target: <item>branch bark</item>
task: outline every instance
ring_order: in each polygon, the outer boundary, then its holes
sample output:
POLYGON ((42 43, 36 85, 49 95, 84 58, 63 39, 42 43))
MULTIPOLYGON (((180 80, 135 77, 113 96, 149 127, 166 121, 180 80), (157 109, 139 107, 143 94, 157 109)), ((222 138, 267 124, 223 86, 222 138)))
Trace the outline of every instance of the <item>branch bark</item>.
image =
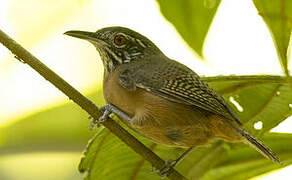
MULTIPOLYGON (((14 54, 16 58, 22 62, 27 64, 31 67, 47 80, 51 83, 77 104, 90 115, 95 119, 97 119, 101 116, 101 112, 99 111, 98 107, 69 84, 55 73, 39 60, 2 31, 0 29, 0 42, 14 54)), ((144 159, 148 161, 157 169, 161 169, 165 165, 165 161, 163 160, 149 149, 143 144, 130 134, 112 119, 109 119, 102 124, 137 153, 141 155, 144 159)), ((172 180, 181 180, 186 178, 174 169, 171 169, 168 178, 172 180)))

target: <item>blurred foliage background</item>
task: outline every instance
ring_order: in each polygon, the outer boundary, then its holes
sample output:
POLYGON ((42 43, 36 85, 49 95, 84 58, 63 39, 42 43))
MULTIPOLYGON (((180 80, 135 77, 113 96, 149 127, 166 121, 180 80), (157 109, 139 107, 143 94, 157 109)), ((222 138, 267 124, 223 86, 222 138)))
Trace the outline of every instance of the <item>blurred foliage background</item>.
MULTIPOLYGON (((103 69, 96 50, 88 43, 63 36, 64 31, 76 29, 92 31, 107 26, 118 25, 128 27, 144 34, 156 43, 168 56, 189 66, 201 75, 218 77, 205 79, 224 96, 237 111, 246 128, 259 137, 277 153, 287 166, 292 163, 292 135, 291 120, 283 121, 292 114, 292 89, 289 71, 289 47, 291 32, 292 0, 255 0, 251 1, 213 0, 202 0, 170 1, 164 0, 142 1, 128 0, 121 1, 113 0, 25 0, 2 0, 0 8, 0 27, 38 57, 57 73, 98 105, 104 104, 101 87, 103 69), (244 78, 235 78, 233 74, 240 75, 268 74, 273 76, 260 76, 244 78)), ((80 179, 84 178, 93 179, 159 179, 156 174, 149 173, 151 166, 106 130, 97 130, 89 131, 89 122, 87 114, 31 69, 15 60, 7 50, 1 46, 0 53, 0 179, 80 179), (88 172, 82 175, 78 172, 78 165, 89 138, 93 138, 79 166, 79 171, 88 172)), ((245 179, 253 177, 267 179, 284 178, 290 177, 291 166, 265 176, 255 177, 282 167, 265 159, 247 145, 217 142, 210 146, 198 148, 178 166, 178 170, 188 177, 206 179, 245 179)), ((181 153, 181 149, 158 146, 136 135, 140 139, 165 159, 174 158, 181 153)))

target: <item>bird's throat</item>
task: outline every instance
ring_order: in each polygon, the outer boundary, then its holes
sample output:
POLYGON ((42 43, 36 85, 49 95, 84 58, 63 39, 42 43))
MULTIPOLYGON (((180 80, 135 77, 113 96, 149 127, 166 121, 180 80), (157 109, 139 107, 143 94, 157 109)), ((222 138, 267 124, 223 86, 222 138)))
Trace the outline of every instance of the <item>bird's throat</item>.
POLYGON ((119 62, 114 58, 106 51, 105 50, 101 50, 97 49, 99 50, 100 57, 103 63, 104 69, 107 72, 113 72, 116 68, 119 64, 120 66, 120 62, 119 62))

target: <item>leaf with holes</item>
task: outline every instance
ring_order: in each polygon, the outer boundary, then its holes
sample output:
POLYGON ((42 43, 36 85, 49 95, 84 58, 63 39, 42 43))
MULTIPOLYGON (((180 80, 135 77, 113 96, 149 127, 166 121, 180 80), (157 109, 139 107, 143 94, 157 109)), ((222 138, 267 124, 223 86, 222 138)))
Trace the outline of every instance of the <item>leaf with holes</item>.
MULTIPOLYGON (((232 102, 243 108, 238 113, 240 118, 247 128, 254 134, 261 135, 277 125, 291 114, 291 107, 288 105, 292 103, 292 80, 279 76, 221 76, 217 77, 208 77, 202 78, 206 81, 226 98, 232 107, 237 108, 232 102), (262 121, 262 128, 259 130, 254 129, 254 122, 262 121)), ((186 158, 177 167, 178 171, 191 179, 224 179, 224 177, 232 179, 241 179, 253 177, 282 167, 266 159, 253 149, 246 145, 241 143, 233 144, 218 141, 207 147, 198 147, 186 158)), ((84 157, 81 162, 80 167, 80 172, 87 172, 86 179, 127 179, 157 180, 161 178, 154 173, 150 173, 151 165, 135 153, 116 137, 105 129, 94 137, 88 147, 84 157)), ((292 147, 291 143, 292 138, 292 134, 284 134, 266 133, 263 137, 263 142, 269 146, 280 158, 286 165, 292 164, 292 147)), ((165 160, 177 158, 184 150, 178 148, 174 148, 156 145, 137 134, 131 131, 134 135, 165 160)))
POLYGON ((182 37, 195 52, 201 57, 203 57, 203 46, 207 33, 221 0, 189 0, 177 1, 157 0, 160 7, 160 10, 164 16, 168 21, 172 23, 182 37))
POLYGON ((250 79, 240 79, 240 77, 229 78, 225 82, 223 77, 216 79, 206 79, 217 91, 225 97, 233 108, 236 109, 241 121, 243 122, 245 127, 253 134, 260 135, 268 131, 276 126, 281 122, 291 115, 292 111, 291 105, 292 101, 292 83, 286 83, 285 78, 281 79, 281 77, 277 76, 257 76, 260 78, 256 80, 256 76, 250 76, 250 79), (260 121, 262 122, 262 128, 258 130, 254 128, 254 124, 260 121), (276 79, 274 78, 278 78, 279 83, 275 83, 276 79), (237 109, 239 104, 242 109, 237 109), (234 104, 229 100, 237 102, 234 104))
POLYGON ((292 22, 292 1, 290 0, 253 0, 254 3, 259 13, 267 25, 271 33, 278 55, 280 62, 285 73, 287 75, 289 74, 288 65, 288 48, 291 34, 292 22))

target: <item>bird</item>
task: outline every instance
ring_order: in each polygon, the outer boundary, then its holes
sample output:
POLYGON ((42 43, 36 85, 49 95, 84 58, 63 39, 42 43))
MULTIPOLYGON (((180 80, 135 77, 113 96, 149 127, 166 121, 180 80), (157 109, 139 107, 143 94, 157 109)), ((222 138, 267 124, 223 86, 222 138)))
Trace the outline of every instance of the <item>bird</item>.
POLYGON ((104 67, 103 90, 104 97, 107 104, 101 107, 103 114, 97 122, 93 120, 92 127, 97 123, 102 123, 112 112, 116 115, 131 129, 143 136, 158 144, 174 147, 189 148, 182 155, 175 160, 168 160, 164 168, 161 169, 159 175, 166 176, 168 172, 190 152, 196 147, 210 144, 214 140, 223 140, 229 142, 244 142, 254 148, 264 156, 273 161, 281 164, 280 160, 270 149, 244 129, 242 124, 236 113, 223 97, 201 79, 199 75, 186 66, 178 62, 167 57, 153 42, 143 35, 126 27, 115 26, 103 28, 94 32, 75 30, 65 32, 64 34, 77 38, 89 41, 98 51, 104 67))

